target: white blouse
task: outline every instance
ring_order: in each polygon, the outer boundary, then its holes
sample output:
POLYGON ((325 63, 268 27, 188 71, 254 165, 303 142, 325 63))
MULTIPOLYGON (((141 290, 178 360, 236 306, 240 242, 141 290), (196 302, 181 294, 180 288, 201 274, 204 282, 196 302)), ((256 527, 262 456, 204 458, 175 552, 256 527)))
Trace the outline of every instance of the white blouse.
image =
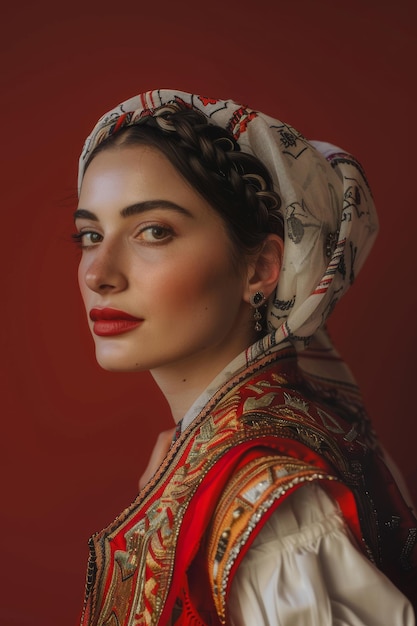
POLYGON ((254 541, 238 569, 232 584, 228 606, 231 626, 415 626, 414 613, 409 602, 403 595, 359 550, 353 543, 338 506, 318 485, 310 484, 300 488, 283 502, 266 523, 254 541))

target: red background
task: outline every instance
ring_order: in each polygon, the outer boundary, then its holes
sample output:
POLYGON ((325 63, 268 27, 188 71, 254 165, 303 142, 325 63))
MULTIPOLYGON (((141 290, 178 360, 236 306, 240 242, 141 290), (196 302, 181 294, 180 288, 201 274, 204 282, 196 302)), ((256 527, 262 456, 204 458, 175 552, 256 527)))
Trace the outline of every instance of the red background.
POLYGON ((3 8, 2 57, 2 221, 2 364, 3 368, 1 460, 2 577, 0 622, 6 626, 75 625, 82 600, 88 536, 111 520, 135 495, 135 488, 157 431, 171 425, 165 404, 149 375, 117 375, 98 370, 76 286, 77 253, 70 241, 75 195, 77 157, 84 139, 98 116, 123 99, 150 88, 174 87, 211 96, 233 98, 293 124, 308 137, 327 140, 353 151, 364 165, 373 188, 381 220, 381 235, 353 290, 335 313, 331 326, 334 339, 359 380, 376 428, 401 468, 416 498, 417 477, 415 407, 416 290, 415 285, 415 158, 412 149, 415 127, 415 103, 412 98, 416 53, 412 1, 356 0, 344 3, 325 0, 174 2, 135 2, 75 1, 63 4, 42 1, 30 3, 26 0, 3 8))

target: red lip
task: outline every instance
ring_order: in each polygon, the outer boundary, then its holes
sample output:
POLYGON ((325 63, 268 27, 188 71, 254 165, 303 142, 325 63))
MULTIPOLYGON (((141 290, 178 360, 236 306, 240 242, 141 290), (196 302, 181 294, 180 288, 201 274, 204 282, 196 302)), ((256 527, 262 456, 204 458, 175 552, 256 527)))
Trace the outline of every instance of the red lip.
POLYGON ((122 334, 130 331, 137 327, 143 320, 135 317, 123 311, 110 308, 105 308, 101 309, 97 308, 92 308, 89 314, 90 318, 94 323, 93 328, 94 333, 99 336, 112 336, 122 334))
POLYGON ((118 320, 139 321, 143 321, 123 311, 110 308, 92 308, 89 315, 92 321, 111 320, 118 320))

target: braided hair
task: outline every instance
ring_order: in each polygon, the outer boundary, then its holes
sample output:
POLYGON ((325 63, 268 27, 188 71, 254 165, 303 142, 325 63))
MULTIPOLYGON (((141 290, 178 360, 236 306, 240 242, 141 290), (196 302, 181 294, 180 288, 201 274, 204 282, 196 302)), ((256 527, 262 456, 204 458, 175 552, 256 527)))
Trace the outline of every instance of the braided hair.
POLYGON ((237 251, 250 254, 258 249, 268 233, 275 233, 283 238, 283 220, 280 212, 281 200, 279 194, 274 190, 270 174, 258 158, 242 151, 230 132, 216 125, 210 124, 206 116, 200 112, 177 103, 163 106, 133 125, 124 127, 108 137, 93 150, 86 165, 85 170, 98 153, 115 145, 123 146, 146 145, 160 150, 176 169, 222 217, 232 242, 237 251))

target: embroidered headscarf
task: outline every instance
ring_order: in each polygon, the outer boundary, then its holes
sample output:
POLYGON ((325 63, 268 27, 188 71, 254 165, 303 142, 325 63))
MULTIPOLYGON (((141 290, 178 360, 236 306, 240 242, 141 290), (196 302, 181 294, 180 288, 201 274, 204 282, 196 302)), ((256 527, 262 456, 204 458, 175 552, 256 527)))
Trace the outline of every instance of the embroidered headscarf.
POLYGON ((337 302, 353 282, 373 243, 378 227, 378 223, 371 192, 362 169, 354 157, 327 143, 308 141, 296 130, 285 123, 230 100, 219 100, 173 90, 155 90, 138 95, 124 102, 101 117, 86 141, 79 162, 79 189, 82 182, 85 165, 93 150, 109 136, 128 126, 140 123, 159 108, 176 102, 204 113, 210 123, 226 129, 231 132, 243 152, 254 155, 265 165, 282 200, 281 210, 285 227, 285 249, 278 287, 268 301, 267 317, 269 333, 247 350, 246 359, 250 361, 265 352, 289 340, 297 349, 300 364, 304 369, 324 378, 353 383, 353 378, 343 362, 336 359, 329 365, 329 355, 336 355, 325 331, 325 322, 337 302), (316 357, 326 352, 326 360, 316 357))

